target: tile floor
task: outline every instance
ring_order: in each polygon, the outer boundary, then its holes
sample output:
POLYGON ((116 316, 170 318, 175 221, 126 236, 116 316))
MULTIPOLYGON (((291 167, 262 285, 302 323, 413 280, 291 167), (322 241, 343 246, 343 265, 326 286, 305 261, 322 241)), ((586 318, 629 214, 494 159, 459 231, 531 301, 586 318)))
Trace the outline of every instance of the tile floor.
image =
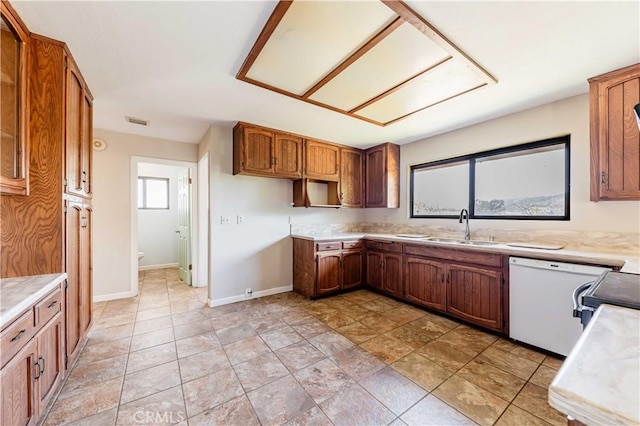
POLYGON ((566 424, 566 418, 547 404, 547 387, 562 362, 451 320, 364 290, 311 302, 291 292, 214 308, 205 307, 206 290, 190 288, 180 283, 174 269, 141 272, 139 297, 95 304, 95 322, 88 341, 44 424, 111 425, 117 424, 248 425, 332 425, 529 425, 566 424))

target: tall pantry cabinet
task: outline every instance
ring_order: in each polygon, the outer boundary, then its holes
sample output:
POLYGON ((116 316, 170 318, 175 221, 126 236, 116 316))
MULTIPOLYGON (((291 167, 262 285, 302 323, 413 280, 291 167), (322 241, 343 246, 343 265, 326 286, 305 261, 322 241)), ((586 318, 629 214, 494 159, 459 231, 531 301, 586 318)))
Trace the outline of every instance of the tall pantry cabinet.
POLYGON ((68 276, 64 289, 64 323, 65 363, 69 367, 82 346, 92 323, 92 265, 91 261, 92 185, 92 96, 66 45, 43 36, 31 34, 29 50, 29 140, 30 144, 29 196, 2 195, 0 213, 2 222, 0 277, 12 277, 66 272, 68 276))

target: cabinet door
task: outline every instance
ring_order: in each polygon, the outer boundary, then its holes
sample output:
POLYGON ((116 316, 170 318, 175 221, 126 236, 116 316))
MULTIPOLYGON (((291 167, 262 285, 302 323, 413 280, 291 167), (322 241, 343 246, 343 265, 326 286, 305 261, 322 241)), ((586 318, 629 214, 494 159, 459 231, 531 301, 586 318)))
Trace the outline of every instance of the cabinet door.
POLYGON ((402 255, 392 254, 384 254, 383 277, 383 291, 399 297, 403 296, 402 295, 403 272, 402 269, 403 262, 402 261, 402 255))
POLYGON ((316 255, 317 268, 316 271, 316 296, 339 290, 340 290, 341 286, 340 278, 341 252, 327 252, 325 253, 320 253, 316 255))
POLYGON ((305 140, 305 172, 306 178, 338 182, 339 178, 340 151, 338 146, 311 140, 305 140))
POLYGON ((633 111, 633 107, 640 102, 640 65, 637 64, 590 80, 591 140, 592 173, 591 180, 591 197, 592 201, 605 200, 640 200, 640 135, 633 111))
POLYGON ((446 308, 445 266, 440 262, 419 258, 411 257, 407 257, 405 261, 405 280, 404 297, 408 300, 435 309, 444 311, 446 308))
POLYGON ((1 68, 0 73, 1 88, 0 93, 0 192, 25 195, 28 191, 28 149, 29 139, 27 134, 28 100, 27 96, 29 35, 19 19, 7 2, 2 2, 0 6, 0 12, 2 24, 0 28, 0 64, 1 68))
POLYGON ((364 162, 363 151, 343 148, 341 149, 340 196, 342 207, 360 208, 364 207, 364 162))
POLYGON ((271 132, 257 128, 249 127, 245 127, 241 147, 241 167, 242 171, 250 174, 265 175, 269 176, 274 174, 274 161, 275 157, 273 135, 271 132))
POLYGON ((37 412, 35 377, 37 367, 36 348, 35 341, 31 340, 0 372, 0 424, 5 425, 30 425, 35 424, 36 420, 37 412))
POLYGON ((383 255, 381 252, 373 251, 366 251, 366 281, 368 285, 374 287, 378 289, 382 289, 383 269, 383 255))
POLYGON ((80 265, 80 252, 82 244, 81 239, 81 229, 83 210, 81 204, 75 203, 68 203, 66 215, 66 262, 67 284, 65 291, 66 333, 65 337, 66 353, 70 361, 77 355, 80 345, 82 330, 80 314, 81 296, 80 284, 82 279, 80 265))
POLYGON ((82 130, 81 153, 82 162, 81 165, 81 174, 83 193, 86 197, 91 197, 92 193, 92 175, 93 153, 93 111, 92 100, 88 92, 85 89, 83 96, 82 121, 82 130))
POLYGON ((297 179, 302 178, 302 139, 296 137, 283 134, 274 134, 274 172, 276 176, 297 179))
POLYGON ((55 394, 58 385, 62 380, 64 369, 64 351, 62 319, 62 314, 58 314, 55 318, 50 321, 36 336, 38 357, 37 362, 41 370, 38 381, 38 404, 43 410, 55 394))
POLYGON ((66 192, 70 194, 84 196, 83 171, 83 112, 85 101, 83 87, 83 83, 78 70, 72 60, 65 58, 68 65, 66 79, 66 131, 65 150, 66 192))
POLYGON ((449 265, 447 292, 447 312, 479 325, 496 330, 502 330, 502 295, 501 288, 502 276, 501 272, 472 267, 456 265, 449 265))
POLYGON ((361 285, 362 281, 362 254, 361 250, 347 250, 342 252, 342 285, 343 289, 355 288, 361 285))
POLYGON ((371 148, 365 151, 365 207, 399 208, 399 163, 400 153, 399 146, 391 143, 387 143, 371 148))
POLYGON ((81 339, 86 335, 92 323, 92 209, 85 206, 82 210, 80 220, 80 228, 79 275, 80 279, 79 286, 79 293, 80 307, 79 311, 80 335, 81 339))

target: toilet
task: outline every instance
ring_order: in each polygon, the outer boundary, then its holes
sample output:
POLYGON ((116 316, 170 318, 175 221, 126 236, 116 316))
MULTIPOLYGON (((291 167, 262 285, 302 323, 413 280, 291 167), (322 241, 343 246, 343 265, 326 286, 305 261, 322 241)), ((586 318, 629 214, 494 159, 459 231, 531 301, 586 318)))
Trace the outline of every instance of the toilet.
POLYGON ((144 252, 138 252, 138 261, 140 261, 144 256, 144 252))

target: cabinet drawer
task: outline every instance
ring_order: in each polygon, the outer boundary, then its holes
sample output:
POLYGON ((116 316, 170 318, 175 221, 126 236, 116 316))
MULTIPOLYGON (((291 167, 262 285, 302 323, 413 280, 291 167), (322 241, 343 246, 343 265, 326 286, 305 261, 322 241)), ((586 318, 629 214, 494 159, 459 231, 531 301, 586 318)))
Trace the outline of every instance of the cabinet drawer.
POLYGON ((475 264, 498 268, 502 267, 504 255, 492 253, 485 253, 476 251, 456 249, 450 249, 438 247, 432 247, 424 245, 420 245, 406 244, 405 254, 407 254, 458 262, 475 264))
POLYGON ((35 333, 34 311, 30 307, 30 309, 15 321, 15 322, 0 333, 0 346, 2 349, 0 357, 0 362, 3 366, 7 362, 32 338, 35 333))
POLYGON ((362 246, 362 242, 360 241, 343 241, 342 244, 342 248, 344 249, 348 249, 359 248, 362 246))
POLYGON ((379 241, 374 241, 369 240, 365 241, 365 246, 367 249, 374 250, 381 250, 382 246, 382 243, 379 241))
POLYGON ((58 313, 61 311, 62 299, 62 292, 59 287, 58 287, 35 306, 36 324, 36 328, 39 329, 58 313))
POLYGON ((403 251, 403 243, 390 241, 389 241, 382 242, 381 247, 382 251, 386 251, 398 253, 402 253, 403 251))
POLYGON ((342 246, 340 242, 323 242, 321 243, 316 243, 316 251, 323 251, 340 250, 342 246))

